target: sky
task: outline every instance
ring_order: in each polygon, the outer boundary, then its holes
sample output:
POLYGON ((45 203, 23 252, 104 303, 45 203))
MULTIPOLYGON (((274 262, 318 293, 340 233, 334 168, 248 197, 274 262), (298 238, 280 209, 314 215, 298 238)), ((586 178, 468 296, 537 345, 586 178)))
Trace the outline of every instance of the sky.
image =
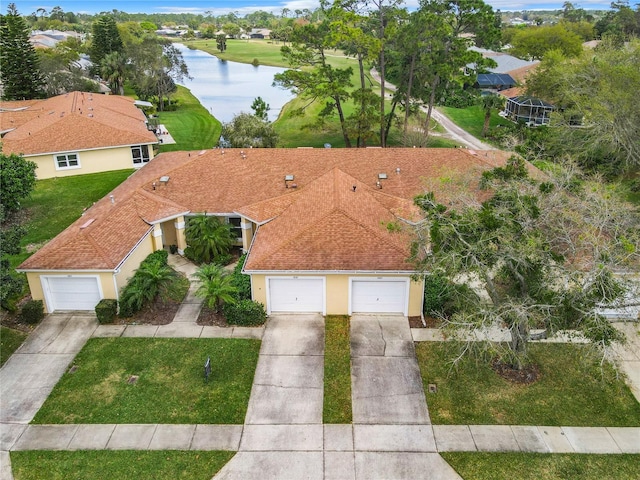
MULTIPOLYGON (((16 5, 19 13, 26 15, 43 8, 48 12, 55 6, 61 7, 63 11, 70 11, 76 13, 88 13, 92 14, 115 9, 130 13, 189 13, 204 14, 209 11, 213 15, 220 15, 234 12, 241 16, 256 10, 264 10, 279 14, 287 7, 291 12, 307 8, 313 10, 319 6, 319 0, 12 0, 16 5)), ((484 0, 496 10, 499 9, 503 11, 524 10, 548 10, 561 9, 564 1, 532 0, 484 0)), ((609 8, 611 0, 582 0, 571 2, 577 7, 585 9, 598 9, 603 10, 609 8)), ((414 9, 418 4, 420 0, 405 0, 404 5, 410 9, 414 9)), ((0 10, 3 14, 11 0, 0 0, 0 10)))

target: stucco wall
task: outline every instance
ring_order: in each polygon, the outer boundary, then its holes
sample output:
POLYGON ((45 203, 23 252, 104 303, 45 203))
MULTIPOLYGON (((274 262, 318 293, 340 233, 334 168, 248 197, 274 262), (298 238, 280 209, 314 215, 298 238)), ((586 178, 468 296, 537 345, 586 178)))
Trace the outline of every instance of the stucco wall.
MULTIPOLYGON (((329 315, 341 315, 348 314, 349 308, 349 279, 352 278, 389 277, 395 277, 408 278, 408 275, 363 275, 341 274, 330 274, 326 276, 326 313, 329 315)), ((424 282, 421 278, 419 281, 410 281, 409 294, 409 301, 408 312, 409 316, 420 316, 422 312, 424 282)), ((266 276, 261 274, 256 274, 251 276, 252 293, 253 299, 262 303, 267 307, 266 276)), ((300 277, 304 277, 304 275, 295 274, 300 277)), ((320 275, 316 274, 311 276, 317 277, 320 275)))
POLYGON ((45 308, 45 312, 49 312, 42 286, 41 276, 49 277, 56 276, 82 276, 93 275, 99 277, 102 290, 103 298, 116 298, 115 293, 115 288, 113 280, 113 274, 110 272, 99 272, 57 271, 55 272, 27 272, 26 274, 32 298, 35 300, 42 300, 45 308))
MULTIPOLYGON (((135 271, 146 257, 154 251, 152 232, 149 232, 130 255, 120 268, 119 273, 115 274, 116 283, 119 291, 126 285, 128 281, 133 275, 135 271)), ((118 298, 114 296, 108 298, 118 298)))
MULTIPOLYGON (((36 173, 38 179, 42 179, 77 175, 134 168, 132 157, 131 146, 106 149, 76 152, 70 151, 67 153, 77 153, 80 163, 80 168, 75 168, 56 170, 55 158, 54 154, 50 154, 26 157, 27 159, 35 162, 38 166, 36 173)), ((149 152, 150 158, 153 158, 153 147, 149 144, 149 152)))

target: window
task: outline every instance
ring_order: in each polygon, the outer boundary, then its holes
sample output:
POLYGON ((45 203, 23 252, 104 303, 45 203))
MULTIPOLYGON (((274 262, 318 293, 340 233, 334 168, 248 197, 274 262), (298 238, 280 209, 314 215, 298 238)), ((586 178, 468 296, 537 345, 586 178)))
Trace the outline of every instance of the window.
POLYGON ((228 217, 228 222, 231 226, 231 230, 233 233, 236 239, 240 240, 242 237, 241 219, 238 217, 230 217, 229 219, 228 217))
POLYGON ((150 161, 148 145, 141 145, 139 146, 133 146, 131 147, 133 162, 134 166, 141 166, 146 163, 150 161))
POLYGON ((68 169, 73 169, 81 167, 78 154, 76 153, 71 153, 67 154, 61 154, 55 155, 55 164, 57 170, 68 169))

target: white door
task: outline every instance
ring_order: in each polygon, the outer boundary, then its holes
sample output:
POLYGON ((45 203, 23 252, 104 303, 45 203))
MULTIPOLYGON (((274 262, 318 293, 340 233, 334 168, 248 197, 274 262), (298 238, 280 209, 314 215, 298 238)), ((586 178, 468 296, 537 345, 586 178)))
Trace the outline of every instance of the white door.
POLYGON ((97 277, 74 276, 70 277, 58 276, 60 277, 43 277, 43 285, 48 305, 48 309, 50 312, 58 310, 93 310, 102 297, 97 277))
POLYGON ((407 315, 408 309, 408 280, 404 279, 351 279, 351 313, 393 313, 407 315))
POLYGON ((322 278, 309 278, 299 277, 297 278, 268 278, 268 287, 269 291, 268 300, 268 312, 317 312, 324 313, 324 282, 322 278))

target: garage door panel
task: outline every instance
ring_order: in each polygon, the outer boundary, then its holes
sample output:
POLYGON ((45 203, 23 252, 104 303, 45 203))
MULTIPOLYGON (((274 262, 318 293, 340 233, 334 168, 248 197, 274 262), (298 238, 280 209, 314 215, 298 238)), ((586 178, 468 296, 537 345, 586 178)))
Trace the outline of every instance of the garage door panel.
POLYGON ((97 277, 49 277, 46 279, 48 290, 48 295, 51 305, 49 306, 52 311, 59 310, 93 310, 97 304, 101 299, 101 295, 97 277))
POLYGON ((406 281, 395 281, 353 280, 351 292, 352 298, 352 313, 397 313, 404 314, 406 311, 407 299, 407 290, 408 286, 406 281))
POLYGON ((322 279, 307 279, 271 278, 269 281, 269 310, 272 312, 324 312, 324 283, 322 279))

